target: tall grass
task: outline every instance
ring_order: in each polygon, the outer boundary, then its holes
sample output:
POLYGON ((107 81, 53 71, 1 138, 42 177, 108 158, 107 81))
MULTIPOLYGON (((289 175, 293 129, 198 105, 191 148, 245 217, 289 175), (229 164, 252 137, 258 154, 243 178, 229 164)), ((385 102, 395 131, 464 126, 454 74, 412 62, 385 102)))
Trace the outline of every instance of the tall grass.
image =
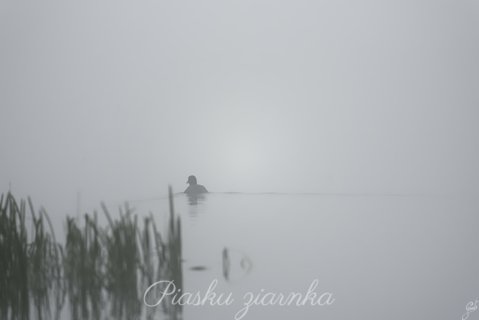
MULTIPOLYGON (((139 226, 138 217, 126 204, 115 218, 102 203, 102 210, 108 221, 108 225, 99 225, 96 211, 92 214, 85 213, 80 220, 67 217, 65 239, 61 245, 56 241, 54 231, 45 210, 41 209, 36 213, 30 200, 28 202, 30 213, 27 220, 27 202, 22 200, 18 203, 10 193, 0 199, 0 319, 59 319, 66 298, 68 302, 71 319, 136 319, 145 318, 152 319, 157 310, 143 310, 142 296, 145 289, 158 279, 172 279, 178 288, 182 287, 181 221, 174 213, 173 194, 169 188, 170 212, 166 237, 161 237, 152 214, 143 219, 143 227, 139 226)), ((177 319, 183 311, 167 302, 161 306, 170 319, 177 319)))
POLYGON ((38 319, 52 319, 50 297, 54 298, 55 316, 54 318, 58 319, 60 315, 59 313, 63 305, 65 294, 62 278, 63 272, 61 264, 63 256, 63 248, 57 243, 52 225, 44 209, 40 209, 38 216, 35 213, 32 203, 29 198, 28 202, 31 210, 33 234, 32 237, 33 241, 28 245, 29 277, 30 280, 29 287, 38 319), (45 228, 44 219, 47 221, 48 229, 45 228))
POLYGON ((82 319, 99 319, 101 314, 101 307, 103 302, 102 293, 102 289, 104 285, 103 275, 104 254, 103 256, 99 238, 100 232, 96 224, 96 215, 91 219, 89 215, 85 214, 85 224, 81 228, 73 218, 67 218, 65 252, 64 264, 66 286, 70 305, 71 317, 73 320, 82 319))
POLYGON ((0 314, 2 319, 28 319, 29 315, 29 303, 28 260, 28 248, 27 233, 25 219, 25 201, 21 202, 20 207, 9 192, 6 196, 2 195, 0 199, 0 289, 0 314))
POLYGON ((0 314, 2 319, 30 319, 32 306, 37 319, 59 318, 59 310, 63 306, 64 293, 62 283, 62 249, 55 240, 53 229, 46 213, 42 208, 37 215, 29 198, 31 234, 29 237, 27 227, 26 200, 17 201, 9 192, 6 196, 2 195, 0 199, 0 288, 0 314), (51 313, 51 297, 54 297, 55 315, 51 313), (44 225, 46 220, 48 228, 44 225))
POLYGON ((139 316, 141 308, 139 293, 137 288, 138 280, 138 272, 141 271, 142 262, 140 258, 139 248, 140 242, 138 237, 139 233, 137 225, 137 216, 133 215, 127 204, 123 210, 120 209, 120 216, 118 220, 113 220, 105 207, 103 209, 108 218, 110 229, 106 237, 106 277, 106 288, 112 304, 111 315, 116 319, 133 319, 139 316))

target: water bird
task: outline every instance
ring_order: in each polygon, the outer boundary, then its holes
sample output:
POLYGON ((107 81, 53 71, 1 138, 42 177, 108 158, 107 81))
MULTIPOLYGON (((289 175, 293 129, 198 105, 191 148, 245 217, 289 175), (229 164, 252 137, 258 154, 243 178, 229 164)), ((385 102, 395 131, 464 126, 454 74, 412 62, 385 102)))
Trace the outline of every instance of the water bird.
POLYGON ((184 192, 186 194, 190 196, 197 196, 201 194, 208 193, 207 189, 204 186, 197 183, 197 179, 194 175, 190 175, 188 178, 187 182, 189 185, 184 192))

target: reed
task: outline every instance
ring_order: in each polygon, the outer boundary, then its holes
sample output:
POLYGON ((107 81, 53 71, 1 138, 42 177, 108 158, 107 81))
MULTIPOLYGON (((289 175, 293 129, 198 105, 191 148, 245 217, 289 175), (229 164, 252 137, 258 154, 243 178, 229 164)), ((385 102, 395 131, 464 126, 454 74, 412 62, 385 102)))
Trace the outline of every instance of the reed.
POLYGON ((29 295, 28 290, 29 286, 28 271, 28 248, 27 233, 25 219, 25 203, 23 200, 20 205, 9 192, 6 196, 2 195, 0 201, 0 288, 0 314, 2 319, 28 319, 29 315, 29 295))
POLYGON ((28 246, 28 275, 30 280, 29 287, 36 313, 38 319, 52 319, 50 297, 55 297, 55 318, 59 318, 59 313, 64 301, 64 294, 62 276, 62 266, 63 252, 61 246, 56 242, 54 231, 48 216, 44 209, 40 209, 39 214, 36 216, 31 200, 28 198, 32 219, 33 239, 28 246), (47 220, 48 230, 45 226, 44 220, 47 220))
POLYGON ((71 218, 67 218, 67 225, 64 266, 66 286, 70 305, 71 317, 73 320, 80 319, 99 319, 101 315, 101 308, 103 301, 102 290, 104 285, 103 274, 104 257, 100 240, 101 234, 96 222, 96 213, 93 218, 86 214, 84 215, 85 223, 82 228, 78 226, 75 220, 71 218))
POLYGON ((56 241, 51 223, 46 212, 42 208, 37 215, 29 198, 31 235, 28 236, 27 227, 26 200, 18 201, 8 192, 6 196, 2 195, 0 199, 0 272, 0 314, 2 319, 29 319, 33 313, 37 319, 59 318, 59 311, 63 304, 64 295, 62 279, 62 250, 56 241), (50 313, 52 303, 55 307, 55 314, 50 313), (51 297, 55 297, 54 302, 49 301, 51 297), (48 227, 44 226, 46 221, 48 227))
MULTIPOLYGON (((96 211, 92 214, 85 213, 81 220, 67 217, 65 225, 66 230, 63 244, 58 243, 48 215, 43 208, 36 212, 30 200, 17 202, 10 193, 0 196, 0 288, 0 319, 58 319, 66 300, 69 306, 71 319, 101 319, 105 318, 128 319, 152 318, 157 310, 149 310, 144 314, 142 299, 144 290, 158 279, 172 279, 180 289, 182 284, 181 221, 174 215, 173 194, 170 187, 169 193, 170 203, 170 214, 166 237, 161 236, 152 214, 143 218, 143 228, 139 228, 138 217, 127 204, 119 210, 119 214, 113 217, 103 203, 101 208, 109 223, 104 226, 99 225, 96 211), (27 217, 27 202, 30 213, 27 217)), ((178 319, 182 310, 166 302, 163 306, 163 310, 170 319, 178 319)))
POLYGON ((138 286, 138 272, 141 271, 142 261, 140 261, 139 243, 138 240, 137 216, 132 214, 131 210, 126 203, 123 211, 120 207, 120 214, 119 219, 113 220, 108 212, 105 205, 102 205, 103 209, 109 220, 109 229, 105 236, 106 262, 106 271, 105 276, 107 292, 109 296, 111 304, 111 315, 117 319, 132 319, 137 318, 141 310, 141 301, 139 297, 138 286))

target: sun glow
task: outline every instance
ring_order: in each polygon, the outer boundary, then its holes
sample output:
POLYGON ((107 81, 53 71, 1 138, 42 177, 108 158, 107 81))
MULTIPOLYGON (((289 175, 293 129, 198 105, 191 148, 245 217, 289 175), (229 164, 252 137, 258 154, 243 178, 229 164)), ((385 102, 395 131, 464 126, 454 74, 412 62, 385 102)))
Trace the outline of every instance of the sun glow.
POLYGON ((251 173, 253 174, 261 170, 263 163, 264 154, 262 154, 260 146, 258 142, 254 140, 242 138, 243 139, 236 139, 230 142, 226 149, 226 154, 225 154, 227 163, 231 170, 241 174, 251 173))

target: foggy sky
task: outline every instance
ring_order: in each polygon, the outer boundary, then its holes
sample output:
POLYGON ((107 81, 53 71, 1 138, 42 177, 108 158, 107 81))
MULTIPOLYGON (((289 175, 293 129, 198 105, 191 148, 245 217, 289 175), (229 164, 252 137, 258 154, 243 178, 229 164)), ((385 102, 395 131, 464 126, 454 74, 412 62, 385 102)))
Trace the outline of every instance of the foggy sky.
POLYGON ((74 213, 77 193, 81 191, 85 207, 98 205, 99 201, 120 201, 165 195, 168 183, 177 191, 184 191, 187 176, 193 174, 212 191, 236 191, 402 193, 475 193, 479 191, 479 110, 479 4, 475 1, 244 1, 10 1, 0 0, 0 176, 1 192, 7 191, 11 182, 12 191, 21 196, 31 195, 34 201, 59 214, 74 213))

